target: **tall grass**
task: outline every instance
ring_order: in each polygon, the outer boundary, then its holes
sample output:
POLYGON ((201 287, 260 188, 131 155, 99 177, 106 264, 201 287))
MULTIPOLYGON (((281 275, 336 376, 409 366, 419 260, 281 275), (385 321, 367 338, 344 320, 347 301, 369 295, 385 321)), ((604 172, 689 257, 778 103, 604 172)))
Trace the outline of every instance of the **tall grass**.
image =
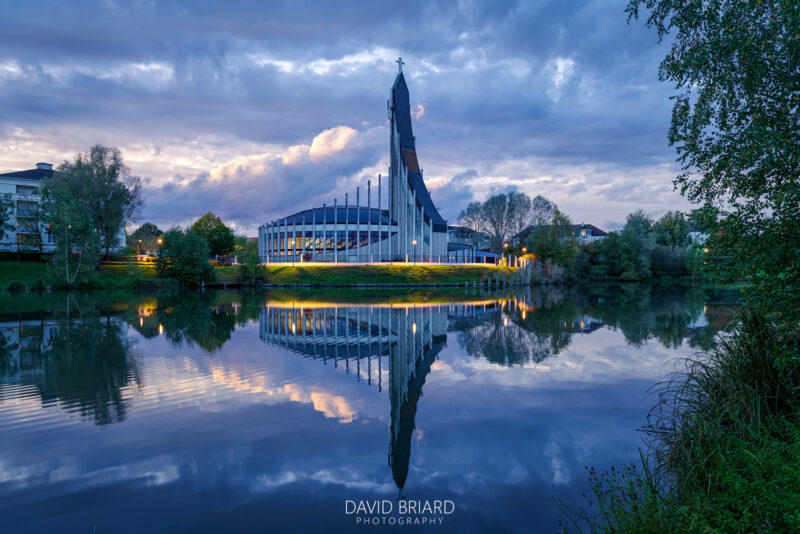
POLYGON ((593 496, 588 502, 594 513, 571 509, 560 502, 566 518, 562 531, 617 532, 798 532, 800 527, 800 330, 797 325, 777 324, 759 312, 745 308, 732 332, 721 335, 715 348, 707 353, 676 361, 672 374, 650 390, 657 399, 644 429, 648 451, 640 466, 628 466, 625 470, 597 473, 590 469, 593 496))
POLYGON ((742 439, 758 443, 762 439, 785 438, 783 419, 797 416, 800 381, 800 359, 798 355, 798 328, 773 324, 763 315, 748 309, 741 314, 739 323, 729 336, 722 335, 715 349, 698 358, 681 360, 676 370, 669 378, 652 389, 660 400, 650 413, 645 431, 649 439, 651 457, 660 474, 670 478, 673 485, 688 489, 712 488, 722 465, 727 463, 728 440, 742 439))

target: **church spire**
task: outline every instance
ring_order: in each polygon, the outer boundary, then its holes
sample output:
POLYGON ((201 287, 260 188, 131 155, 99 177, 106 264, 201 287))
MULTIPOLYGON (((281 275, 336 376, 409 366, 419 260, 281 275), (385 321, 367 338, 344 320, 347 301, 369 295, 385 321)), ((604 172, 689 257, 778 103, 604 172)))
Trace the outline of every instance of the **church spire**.
POLYGON ((398 74, 402 74, 402 67, 405 63, 403 62, 402 57, 400 57, 394 62, 398 63, 398 74))

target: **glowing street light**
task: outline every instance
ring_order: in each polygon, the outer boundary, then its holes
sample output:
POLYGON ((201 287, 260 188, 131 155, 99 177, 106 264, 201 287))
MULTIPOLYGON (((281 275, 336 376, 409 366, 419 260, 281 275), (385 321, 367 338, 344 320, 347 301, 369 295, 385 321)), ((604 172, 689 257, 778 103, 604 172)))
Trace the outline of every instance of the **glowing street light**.
POLYGON ((414 248, 414 253, 413 264, 415 267, 416 259, 416 250, 417 240, 415 239, 412 240, 412 245, 414 248))

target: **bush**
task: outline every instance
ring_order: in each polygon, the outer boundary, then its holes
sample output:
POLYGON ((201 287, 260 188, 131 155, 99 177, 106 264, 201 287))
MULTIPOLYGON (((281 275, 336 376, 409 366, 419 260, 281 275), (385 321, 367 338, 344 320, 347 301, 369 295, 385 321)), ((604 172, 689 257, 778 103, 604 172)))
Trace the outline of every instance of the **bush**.
POLYGON ((689 273, 687 265, 687 256, 685 247, 673 247, 661 245, 657 245, 650 251, 650 262, 653 276, 660 277, 680 277, 685 276, 689 273))
POLYGON ((156 263, 156 272, 159 277, 175 279, 184 284, 194 284, 205 281, 211 281, 216 279, 216 275, 208 260, 208 246, 204 238, 191 230, 185 233, 178 229, 166 232, 162 237, 163 241, 156 263))
POLYGON ((267 270, 264 266, 259 264, 257 257, 254 255, 250 255, 246 259, 239 267, 237 273, 237 279, 243 284, 250 285, 259 284, 267 282, 268 278, 267 270))

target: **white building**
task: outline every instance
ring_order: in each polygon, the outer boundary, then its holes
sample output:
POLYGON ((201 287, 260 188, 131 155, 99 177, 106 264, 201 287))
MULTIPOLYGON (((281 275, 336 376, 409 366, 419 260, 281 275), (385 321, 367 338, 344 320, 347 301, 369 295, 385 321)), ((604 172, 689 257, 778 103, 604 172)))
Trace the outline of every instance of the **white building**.
POLYGON ((4 173, 0 174, 0 195, 9 195, 13 203, 12 216, 9 222, 11 228, 6 230, 0 242, 0 251, 25 252, 51 252, 55 250, 53 237, 41 219, 39 211, 39 187, 41 179, 50 178, 53 174, 52 164, 39 162, 34 169, 4 173))
MULTIPOLYGON (((52 178, 54 173, 52 164, 41 162, 36 164, 36 168, 28 170, 0 173, 0 196, 9 195, 13 203, 12 214, 9 223, 11 228, 6 230, 0 242, 0 251, 7 252, 50 253, 55 252, 55 243, 54 236, 49 230, 40 209, 40 188, 42 180, 52 178)), ((125 243, 125 228, 122 227, 117 238, 117 245, 110 250, 118 252, 125 243)))

